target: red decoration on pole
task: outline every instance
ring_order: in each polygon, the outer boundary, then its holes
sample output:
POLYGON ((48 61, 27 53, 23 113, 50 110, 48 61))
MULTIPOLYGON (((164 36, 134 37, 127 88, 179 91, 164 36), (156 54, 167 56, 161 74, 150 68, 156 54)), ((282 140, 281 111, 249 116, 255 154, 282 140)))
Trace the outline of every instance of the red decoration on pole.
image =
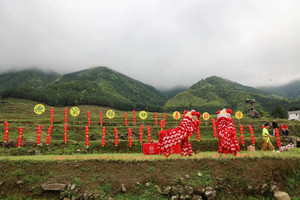
POLYGON ((67 141, 67 134, 68 128, 68 124, 65 124, 64 127, 64 137, 63 135, 64 139, 64 142, 66 145, 67 141))
POLYGON ((198 126, 197 130, 196 135, 197 133, 197 140, 200 141, 201 140, 200 135, 200 130, 198 126))
POLYGON ((133 123, 136 124, 136 112, 137 111, 133 110, 133 123))
POLYGON ((89 146, 89 127, 87 126, 85 126, 85 129, 86 133, 85 131, 86 139, 86 147, 88 150, 89 146))
POLYGON ((127 113, 125 111, 124 116, 125 122, 125 126, 128 126, 127 119, 127 113))
POLYGON ((67 123, 68 115, 68 109, 66 107, 64 113, 65 114, 64 119, 64 123, 66 124, 67 123))
POLYGON ((163 113, 163 118, 164 122, 166 119, 166 115, 167 114, 163 113))
POLYGON ((157 113, 156 111, 154 115, 155 117, 155 125, 157 126, 158 121, 157 120, 157 113))
POLYGON ((132 147, 132 132, 130 128, 128 128, 128 136, 129 142, 129 146, 132 147))
POLYGON ((118 132, 116 127, 114 127, 115 137, 115 146, 118 146, 118 132))
POLYGON ((18 144, 17 143, 18 148, 20 148, 22 144, 23 128, 21 127, 19 127, 19 131, 18 144))
POLYGON ((103 115, 101 110, 100 112, 100 124, 102 127, 103 123, 103 115))
POLYGON ((87 116, 88 120, 87 118, 88 122, 88 126, 92 125, 91 124, 90 117, 90 111, 87 111, 87 116))
POLYGON ((143 126, 141 123, 139 133, 139 142, 142 143, 143 137, 142 139, 143 135, 142 136, 143 132, 143 126))
POLYGON ((36 144, 39 145, 40 145, 41 135, 41 125, 38 125, 37 128, 37 139, 36 144))
POLYGON ((7 121, 5 121, 4 124, 4 131, 5 129, 4 136, 4 142, 5 144, 8 140, 9 130, 9 125, 7 121))
POLYGON ((48 128, 46 141, 46 145, 49 145, 50 144, 50 140, 51 136, 50 137, 53 126, 51 124, 49 128, 48 128))
POLYGON ((52 125, 54 120, 53 119, 54 113, 54 109, 55 108, 51 107, 50 112, 50 122, 52 125))
POLYGON ((281 144, 279 132, 278 128, 276 128, 275 131, 277 143, 277 145, 280 149, 281 145, 281 144))
POLYGON ((244 147, 245 143, 244 138, 243 126, 241 125, 240 125, 240 133, 241 143, 244 147))
POLYGON ((147 133, 148 139, 148 143, 151 143, 151 126, 147 126, 147 133))
POLYGON ((251 125, 247 126, 249 127, 249 129, 251 137, 251 142, 254 147, 255 145, 255 139, 253 129, 251 125))
POLYGON ((213 130, 213 135, 215 139, 217 136, 217 132, 215 120, 214 118, 211 119, 213 130))
POLYGON ((106 132, 105 134, 106 130, 106 127, 103 127, 102 130, 102 146, 105 146, 105 136, 106 132))

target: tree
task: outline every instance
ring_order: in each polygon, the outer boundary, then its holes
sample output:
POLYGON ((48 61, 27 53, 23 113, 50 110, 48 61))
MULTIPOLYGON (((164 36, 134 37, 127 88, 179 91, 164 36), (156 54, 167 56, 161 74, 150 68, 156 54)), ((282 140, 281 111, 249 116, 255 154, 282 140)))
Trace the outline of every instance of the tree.
POLYGON ((278 118, 287 119, 288 117, 287 111, 285 111, 282 107, 277 105, 277 106, 272 109, 271 114, 274 118, 278 118))

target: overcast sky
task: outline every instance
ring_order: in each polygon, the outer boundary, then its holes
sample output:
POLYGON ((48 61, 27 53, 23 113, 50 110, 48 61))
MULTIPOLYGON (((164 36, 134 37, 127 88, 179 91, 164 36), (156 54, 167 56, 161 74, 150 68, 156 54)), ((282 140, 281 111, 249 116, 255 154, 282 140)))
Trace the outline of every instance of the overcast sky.
POLYGON ((0 0, 0 73, 13 69, 20 69, 36 67, 43 69, 52 70, 62 74, 98 66, 105 66, 145 83, 158 88, 165 87, 172 87, 180 85, 190 86, 202 79, 215 75, 249 86, 278 85, 300 79, 300 0, 259 0, 255 1, 243 0, 109 0, 0 0))

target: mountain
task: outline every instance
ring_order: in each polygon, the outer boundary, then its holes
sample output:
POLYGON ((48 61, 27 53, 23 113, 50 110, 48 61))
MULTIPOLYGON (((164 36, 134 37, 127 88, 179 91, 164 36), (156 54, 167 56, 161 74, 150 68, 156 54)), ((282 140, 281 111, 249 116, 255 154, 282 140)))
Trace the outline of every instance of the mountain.
POLYGON ((60 75, 53 72, 51 73, 47 73, 37 69, 26 69, 28 70, 17 71, 15 72, 13 71, 0 74, 0 91, 1 91, 13 88, 33 88, 35 89, 44 87, 55 80, 60 77, 60 75))
POLYGON ((264 87, 258 88, 261 90, 269 93, 274 94, 290 99, 299 99, 300 97, 300 79, 299 81, 295 81, 285 85, 277 87, 264 87))
POLYGON ((206 79, 202 80, 198 82, 192 86, 187 90, 178 94, 174 97, 168 100, 163 107, 165 111, 174 110, 185 110, 196 109, 202 112, 207 112, 214 113, 219 110, 223 108, 229 108, 233 110, 240 110, 244 112, 248 112, 250 108, 250 105, 245 103, 245 100, 255 98, 257 102, 255 106, 260 109, 270 112, 274 106, 278 105, 286 109, 295 103, 282 97, 274 95, 270 95, 263 91, 250 87, 239 84, 216 76, 213 76, 206 79))
MULTIPOLYGON (((153 87, 148 85, 105 67, 98 67, 80 71, 49 79, 50 75, 45 79, 49 81, 48 84, 41 82, 40 87, 35 87, 33 90, 31 86, 26 87, 26 82, 25 82, 19 86, 13 84, 8 86, 2 93, 2 97, 19 97, 44 102, 50 105, 57 106, 69 106, 83 104, 90 104, 106 106, 124 110, 133 109, 139 110, 144 109, 151 111, 159 110, 164 104, 166 100, 166 97, 153 87)), ((22 73, 18 73, 13 76, 17 80, 23 80, 22 73)))

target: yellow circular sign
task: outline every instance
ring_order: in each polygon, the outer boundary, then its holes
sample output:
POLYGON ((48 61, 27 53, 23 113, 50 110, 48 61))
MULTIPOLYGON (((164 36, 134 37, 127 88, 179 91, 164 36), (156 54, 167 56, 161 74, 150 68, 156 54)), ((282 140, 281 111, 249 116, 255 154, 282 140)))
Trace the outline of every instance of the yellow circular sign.
POLYGON ((39 115, 43 114, 45 111, 45 106, 42 104, 37 104, 34 108, 34 112, 39 115))
POLYGON ((115 117, 115 112, 112 110, 108 110, 106 113, 107 118, 112 119, 115 117))
POLYGON ((243 117, 243 113, 241 111, 237 111, 235 114, 235 117, 238 119, 242 119, 243 117))
POLYGON ((146 111, 142 111, 139 113, 139 117, 143 120, 147 118, 147 112, 146 111))
POLYGON ((207 121, 210 117, 209 113, 205 112, 203 114, 203 119, 207 121))
POLYGON ((77 107, 72 107, 70 110, 70 114, 74 117, 78 116, 80 113, 80 109, 77 107))
POLYGON ((177 120, 180 119, 181 115, 179 111, 175 111, 174 113, 173 111, 173 118, 177 120))

